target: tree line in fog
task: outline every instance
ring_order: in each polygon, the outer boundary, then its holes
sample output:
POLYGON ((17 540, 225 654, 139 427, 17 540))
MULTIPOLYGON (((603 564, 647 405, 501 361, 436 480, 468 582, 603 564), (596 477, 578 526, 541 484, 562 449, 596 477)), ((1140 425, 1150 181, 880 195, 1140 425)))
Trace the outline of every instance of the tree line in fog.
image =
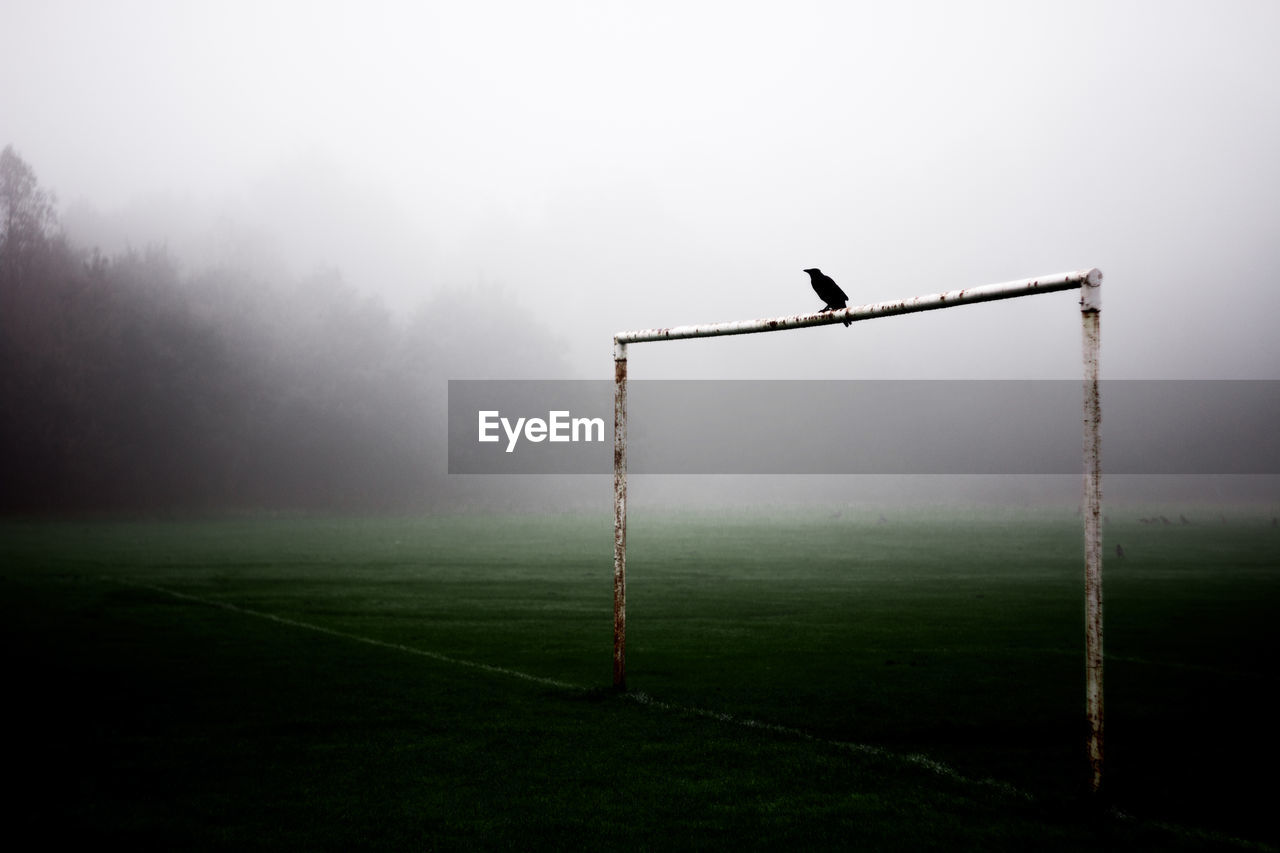
POLYGON ((8 513, 202 511, 234 509, 418 509, 452 499, 444 478, 446 379, 509 376, 568 376, 549 337, 488 302, 483 294, 446 289, 431 296, 407 319, 393 317, 379 300, 363 295, 336 270, 287 279, 235 264, 186 270, 163 246, 110 253, 74 244, 60 228, 53 199, 12 146, 0 153, 0 402, 0 511, 8 513))

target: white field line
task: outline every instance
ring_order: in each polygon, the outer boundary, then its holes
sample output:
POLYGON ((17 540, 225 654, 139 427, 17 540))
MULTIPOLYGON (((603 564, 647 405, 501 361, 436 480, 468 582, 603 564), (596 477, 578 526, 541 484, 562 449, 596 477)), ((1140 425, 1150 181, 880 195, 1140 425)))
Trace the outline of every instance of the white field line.
POLYGON ((883 758, 926 770, 940 777, 968 785, 992 788, 1004 794, 1032 802, 1034 797, 1010 784, 989 778, 975 779, 964 775, 943 763, 919 753, 897 753, 875 746, 823 738, 796 728, 739 717, 726 713, 695 707, 672 704, 655 699, 642 692, 627 692, 624 697, 638 704, 671 712, 696 716, 810 742, 844 751, 883 758))
MULTIPOLYGON (((978 780, 967 777, 945 764, 918 753, 901 754, 870 745, 822 738, 799 729, 737 716, 713 710, 664 702, 656 699, 643 692, 626 692, 619 697, 646 707, 713 720, 732 725, 819 744, 849 752, 883 758, 924 769, 952 781, 992 788, 1021 799, 1032 800, 1032 796, 1011 785, 991 779, 978 780)), ((586 686, 530 674, 507 668, 445 655, 435 652, 346 632, 221 601, 181 592, 145 582, 104 576, 103 580, 123 585, 147 590, 180 599, 368 645, 395 650, 445 663, 552 687, 584 692, 590 689, 586 686)))
MULTIPOLYGON (((928 771, 940 777, 962 784, 987 788, 1018 799, 1034 802, 1035 796, 1012 785, 989 778, 977 779, 963 775, 950 766, 919 753, 902 754, 871 745, 823 738, 799 729, 737 716, 713 710, 664 702, 641 692, 627 692, 620 696, 639 705, 668 712, 698 717, 817 744, 852 753, 877 757, 928 771)), ((371 638, 175 590, 141 581, 103 576, 104 581, 147 590, 180 599, 364 644, 398 651, 453 665, 551 687, 574 691, 589 691, 588 687, 480 662, 467 660, 401 644, 371 638)), ((1135 821, 1178 835, 1256 850, 1273 851, 1277 849, 1264 843, 1164 822, 1138 818, 1113 810, 1114 817, 1135 821)))
POLYGON ((578 685, 479 662, 457 658, 426 650, 367 637, 232 604, 214 599, 210 599, 139 581, 105 577, 109 581, 128 586, 145 589, 177 598, 275 622, 369 645, 396 650, 446 663, 519 679, 552 687, 575 690, 585 689, 578 685))

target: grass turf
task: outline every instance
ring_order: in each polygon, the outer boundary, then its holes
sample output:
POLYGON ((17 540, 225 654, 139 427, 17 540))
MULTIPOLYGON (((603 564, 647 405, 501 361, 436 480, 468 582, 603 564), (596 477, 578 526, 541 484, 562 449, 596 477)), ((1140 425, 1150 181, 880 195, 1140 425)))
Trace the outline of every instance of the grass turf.
POLYGON ((806 846, 878 849, 1090 849, 1105 841, 1127 849, 1232 848, 1235 836, 1275 844, 1265 780, 1278 752, 1265 701, 1274 686, 1280 535, 1258 518, 1161 528, 1121 520, 1107 527, 1107 549, 1123 541, 1127 556, 1106 562, 1108 801, 1135 820, 1084 808, 1081 551, 1078 520, 1044 513, 900 514, 879 525, 869 516, 819 520, 787 514, 632 517, 629 570, 628 697, 611 693, 611 532, 608 518, 515 516, 436 519, 267 519, 189 523, 5 523, 0 551, 12 766, 26 781, 13 814, 49 838, 124 839, 148 846, 345 848, 806 846), (556 682, 530 681, 456 662, 480 663, 556 682), (954 774, 903 757, 918 752, 945 763, 954 774))

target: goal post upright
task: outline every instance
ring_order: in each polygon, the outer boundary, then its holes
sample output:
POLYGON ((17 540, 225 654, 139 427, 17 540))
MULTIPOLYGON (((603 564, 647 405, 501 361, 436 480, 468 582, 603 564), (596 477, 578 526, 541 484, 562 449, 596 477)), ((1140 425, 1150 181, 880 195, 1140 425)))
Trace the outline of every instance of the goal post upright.
POLYGON ((625 690, 625 600, 626 526, 627 516, 626 511, 627 383, 627 345, 615 340, 614 349, 615 379, 614 412, 614 634, 613 683, 616 690, 625 690))
POLYGON ((1085 618, 1086 712, 1089 730, 1088 749, 1091 791, 1097 793, 1101 789, 1103 770, 1103 651, 1101 517, 1101 486, 1099 364, 1101 295, 1101 273, 1082 284, 1081 305, 1083 349, 1083 425, 1084 479, 1082 512, 1084 525, 1085 567, 1085 618))
POLYGON ((1101 544, 1101 495, 1099 369, 1101 271, 1095 268, 835 310, 743 321, 646 329, 619 333, 612 339, 615 370, 614 482, 614 638, 613 685, 616 690, 626 690, 625 666, 627 431, 627 369, 628 345, 634 343, 779 331, 866 320, 1079 288, 1083 331, 1084 388, 1083 414, 1084 438, 1084 500, 1086 711, 1089 729, 1088 756, 1091 771, 1090 788, 1096 794, 1102 783, 1103 753, 1101 544))

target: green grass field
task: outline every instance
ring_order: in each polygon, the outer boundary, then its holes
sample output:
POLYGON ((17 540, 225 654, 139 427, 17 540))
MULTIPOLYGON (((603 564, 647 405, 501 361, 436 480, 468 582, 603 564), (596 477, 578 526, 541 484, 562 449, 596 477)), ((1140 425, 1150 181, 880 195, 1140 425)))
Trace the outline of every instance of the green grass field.
POLYGON ((1278 745, 1272 718, 1280 590, 1280 533, 1263 514, 1195 515, 1193 526, 1150 526, 1119 513, 1105 531, 1107 809, 1091 808, 1085 788, 1081 522, 1069 513, 922 511, 817 518, 791 509, 773 514, 703 513, 686 516, 633 513, 628 535, 628 695, 611 692, 612 529, 609 517, 565 516, 0 524, 0 604, 4 634, 8 768, 21 790, 9 798, 10 832, 82 843, 112 839, 149 848, 433 849, 507 847, 662 849, 695 847, 1026 850, 1275 848, 1280 835, 1271 816, 1278 745))

